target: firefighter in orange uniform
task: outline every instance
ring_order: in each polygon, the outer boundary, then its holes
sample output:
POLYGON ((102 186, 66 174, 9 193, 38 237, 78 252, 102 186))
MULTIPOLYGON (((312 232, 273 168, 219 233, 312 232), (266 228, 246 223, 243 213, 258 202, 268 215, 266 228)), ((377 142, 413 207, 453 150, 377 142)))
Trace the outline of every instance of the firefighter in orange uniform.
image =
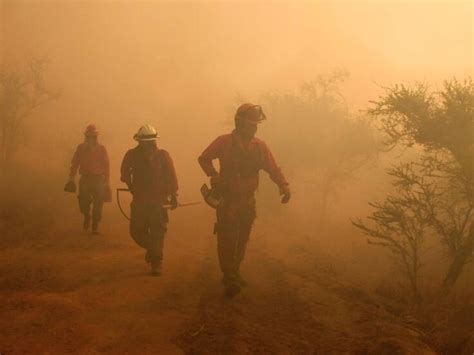
POLYGON ((155 128, 148 124, 141 127, 134 138, 139 143, 135 148, 131 149, 125 154, 121 167, 121 181, 126 183, 133 196, 131 205, 130 234, 138 245, 146 250, 145 259, 151 266, 152 276, 161 276, 164 240, 168 222, 168 213, 164 206, 170 204, 172 209, 178 208, 177 198, 178 184, 173 162, 168 152, 157 147, 156 141, 158 137, 155 128))
POLYGON ((291 195, 288 183, 267 146, 263 141, 255 137, 258 125, 266 118, 260 106, 248 103, 239 106, 235 116, 235 129, 232 133, 220 136, 205 149, 198 160, 203 170, 210 179, 213 189, 217 189, 222 197, 222 201, 217 208, 217 218, 216 229, 218 245, 218 254, 226 295, 232 297, 239 293, 243 282, 240 273, 240 265, 244 258, 247 244, 256 214, 256 207, 255 192, 259 183, 259 171, 263 169, 269 174, 271 179, 279 188, 283 203, 287 203, 290 199, 291 195), (213 164, 214 159, 219 159, 220 172, 216 170, 213 164))
POLYGON ((81 177, 79 183, 79 193, 78 197, 80 210, 84 216, 83 229, 88 230, 90 226, 91 218, 91 204, 92 206, 92 234, 99 234, 98 227, 102 217, 102 211, 104 200, 104 193, 108 187, 110 171, 109 164, 109 160, 106 148, 98 142, 98 131, 95 125, 91 124, 86 127, 84 134, 86 140, 78 146, 72 160, 71 164, 69 181, 73 183, 78 170, 81 177))

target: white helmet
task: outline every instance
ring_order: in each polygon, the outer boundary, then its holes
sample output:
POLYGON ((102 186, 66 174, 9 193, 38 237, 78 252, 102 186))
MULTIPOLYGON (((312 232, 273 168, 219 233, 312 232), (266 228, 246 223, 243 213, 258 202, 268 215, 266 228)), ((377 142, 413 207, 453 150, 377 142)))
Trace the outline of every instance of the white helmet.
POLYGON ((153 141, 157 139, 159 137, 155 128, 149 124, 145 124, 147 125, 142 126, 134 136, 133 138, 137 141, 153 141))

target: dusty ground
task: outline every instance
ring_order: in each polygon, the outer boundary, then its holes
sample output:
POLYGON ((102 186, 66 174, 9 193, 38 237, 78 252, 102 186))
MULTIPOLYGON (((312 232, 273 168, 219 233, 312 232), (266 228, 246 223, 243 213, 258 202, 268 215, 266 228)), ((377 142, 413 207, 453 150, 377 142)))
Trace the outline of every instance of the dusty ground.
MULTIPOLYGON (((99 353, 130 354, 234 354, 238 353, 261 354, 428 354, 440 352, 430 338, 409 316, 395 315, 368 290, 336 270, 337 255, 324 254, 315 242, 290 233, 262 218, 257 223, 243 270, 249 285, 233 300, 223 299, 215 250, 215 238, 210 234, 213 217, 207 207, 201 206, 174 212, 166 241, 163 277, 155 278, 150 276, 141 251, 128 236, 126 221, 119 216, 114 205, 109 205, 102 236, 92 236, 80 232, 80 216, 76 215, 73 206, 64 210, 62 216, 48 228, 41 229, 42 237, 3 247, 0 251, 0 354, 72 353, 91 354, 99 353)), ((468 355, 470 346, 463 337, 462 347, 452 347, 468 355)))

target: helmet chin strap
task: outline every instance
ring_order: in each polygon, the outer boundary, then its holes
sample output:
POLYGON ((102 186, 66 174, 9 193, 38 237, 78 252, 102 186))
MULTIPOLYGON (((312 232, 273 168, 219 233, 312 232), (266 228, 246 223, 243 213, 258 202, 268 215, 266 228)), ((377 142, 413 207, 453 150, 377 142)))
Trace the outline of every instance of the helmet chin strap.
POLYGON ((242 139, 247 140, 249 141, 255 137, 256 131, 250 132, 249 132, 241 125, 237 125, 236 127, 236 131, 237 133, 242 139))

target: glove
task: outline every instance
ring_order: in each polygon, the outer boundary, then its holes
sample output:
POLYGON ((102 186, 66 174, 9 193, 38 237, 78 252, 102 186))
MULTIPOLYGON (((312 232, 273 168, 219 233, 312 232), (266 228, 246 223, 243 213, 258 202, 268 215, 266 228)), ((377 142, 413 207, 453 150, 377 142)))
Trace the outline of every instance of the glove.
POLYGON ((65 184, 64 189, 64 191, 72 193, 75 193, 76 191, 76 185, 74 181, 75 180, 70 180, 65 184))
POLYGON ((177 208, 178 206, 178 202, 177 197, 176 195, 172 195, 170 199, 171 210, 173 210, 177 208))
POLYGON ((282 196, 281 203, 285 204, 288 203, 291 197, 291 192, 288 185, 284 185, 280 187, 280 195, 282 196))

